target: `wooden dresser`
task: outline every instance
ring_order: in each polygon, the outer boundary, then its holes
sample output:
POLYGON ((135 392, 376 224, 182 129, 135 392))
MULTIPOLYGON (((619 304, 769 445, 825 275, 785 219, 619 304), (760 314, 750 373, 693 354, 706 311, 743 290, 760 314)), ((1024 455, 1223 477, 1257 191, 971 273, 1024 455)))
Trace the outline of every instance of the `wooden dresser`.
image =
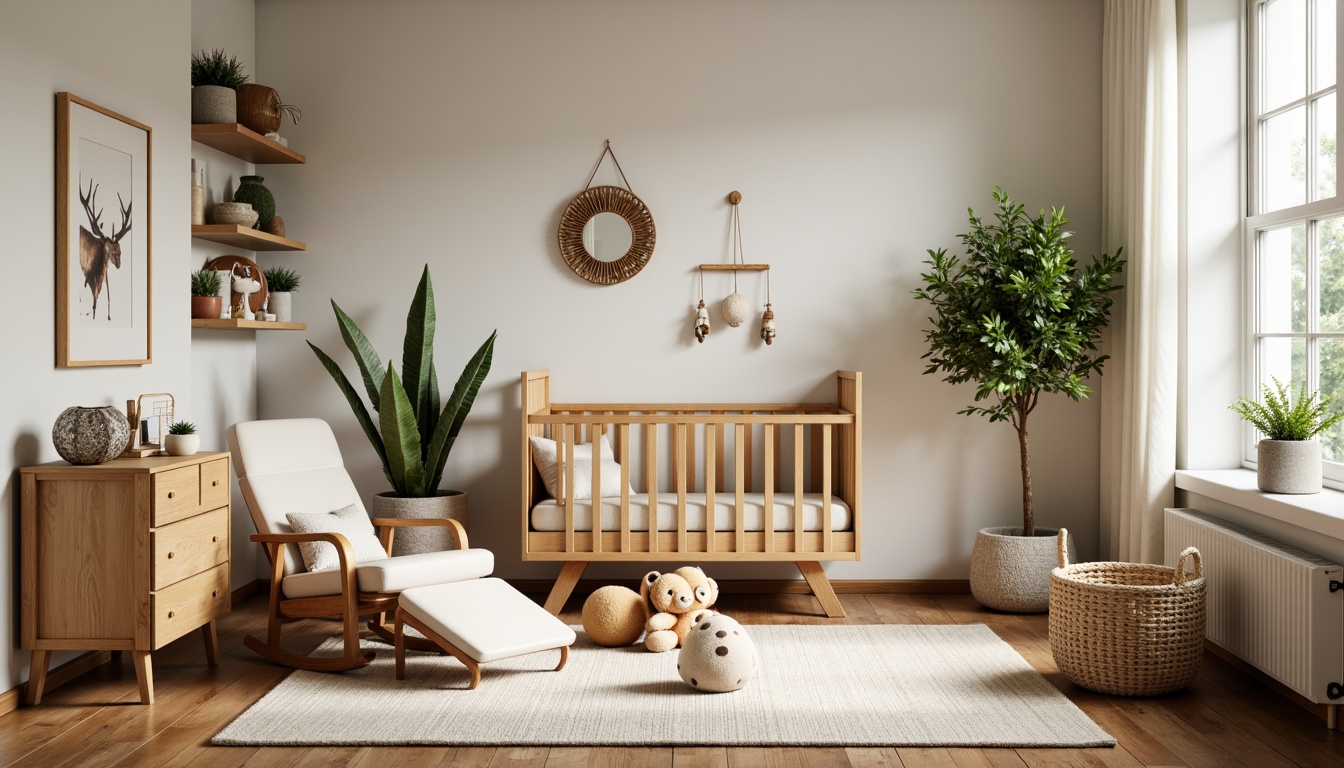
POLYGON ((80 466, 59 462, 21 468, 22 648, 33 651, 27 701, 39 704, 52 650, 132 651, 142 703, 154 703, 150 652, 200 627, 209 665, 217 665, 218 649, 214 619, 230 610, 230 466, 228 453, 199 453, 194 456, 117 459, 100 465, 80 466))

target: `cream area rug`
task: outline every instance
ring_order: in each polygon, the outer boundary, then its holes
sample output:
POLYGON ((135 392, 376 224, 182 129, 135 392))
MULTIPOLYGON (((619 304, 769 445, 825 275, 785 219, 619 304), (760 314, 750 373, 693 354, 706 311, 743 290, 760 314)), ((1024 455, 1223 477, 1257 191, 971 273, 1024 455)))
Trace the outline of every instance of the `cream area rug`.
MULTIPOLYGON (((580 633, 565 670, 554 672, 558 650, 484 664, 481 686, 469 692, 469 672, 452 657, 408 652, 405 681, 396 681, 392 648, 369 641, 379 654, 370 666, 348 673, 295 672, 213 738, 215 745, 627 745, 1067 747, 1112 746, 1116 742, 984 625, 878 625, 808 626, 748 625, 761 661, 756 675, 743 690, 720 694, 698 692, 681 681, 676 669, 678 651, 653 655, 641 646, 601 649, 580 633)), ((316 654, 338 654, 339 639, 328 640, 316 654)))

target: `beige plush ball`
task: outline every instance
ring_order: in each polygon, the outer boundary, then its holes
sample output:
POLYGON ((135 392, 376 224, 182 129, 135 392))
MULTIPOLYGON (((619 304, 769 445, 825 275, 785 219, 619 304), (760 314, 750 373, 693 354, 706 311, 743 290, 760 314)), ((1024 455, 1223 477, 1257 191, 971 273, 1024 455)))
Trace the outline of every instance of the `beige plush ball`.
POLYGON ((678 671, 684 681, 698 690, 710 692, 729 692, 739 690, 747 684, 760 666, 754 643, 737 621, 721 614, 715 614, 693 627, 684 642, 678 658, 678 671))
POLYGON ((582 607, 581 620, 585 631, 594 642, 603 646, 627 646, 637 641, 644 631, 646 615, 640 595, 632 590, 622 586, 608 585, 598 589, 589 596, 582 607))

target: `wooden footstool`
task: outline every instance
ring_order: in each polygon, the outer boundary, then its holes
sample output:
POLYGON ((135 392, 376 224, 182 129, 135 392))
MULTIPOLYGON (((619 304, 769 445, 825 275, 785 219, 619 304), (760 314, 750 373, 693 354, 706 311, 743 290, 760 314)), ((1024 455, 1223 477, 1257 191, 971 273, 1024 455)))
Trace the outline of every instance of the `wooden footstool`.
POLYGON ((400 592, 395 618, 396 679, 405 679, 405 624, 413 627, 464 664, 472 673, 471 689, 476 689, 481 679, 481 663, 547 650, 559 649, 561 654, 557 672, 567 663, 569 647, 577 637, 572 629, 501 579, 482 578, 473 580, 413 588, 400 592))

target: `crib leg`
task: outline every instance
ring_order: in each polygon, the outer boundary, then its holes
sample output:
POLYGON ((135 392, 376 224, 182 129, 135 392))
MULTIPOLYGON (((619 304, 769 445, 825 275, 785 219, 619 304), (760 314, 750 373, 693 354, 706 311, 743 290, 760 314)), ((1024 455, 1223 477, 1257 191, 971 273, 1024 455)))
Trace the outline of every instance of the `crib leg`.
POLYGON ((558 616, 587 566, 588 561, 566 561, 544 605, 545 610, 552 614, 558 616))
POLYGON ((816 561, 797 561, 796 564, 827 616, 831 618, 844 618, 846 614, 833 588, 820 563, 816 561))

